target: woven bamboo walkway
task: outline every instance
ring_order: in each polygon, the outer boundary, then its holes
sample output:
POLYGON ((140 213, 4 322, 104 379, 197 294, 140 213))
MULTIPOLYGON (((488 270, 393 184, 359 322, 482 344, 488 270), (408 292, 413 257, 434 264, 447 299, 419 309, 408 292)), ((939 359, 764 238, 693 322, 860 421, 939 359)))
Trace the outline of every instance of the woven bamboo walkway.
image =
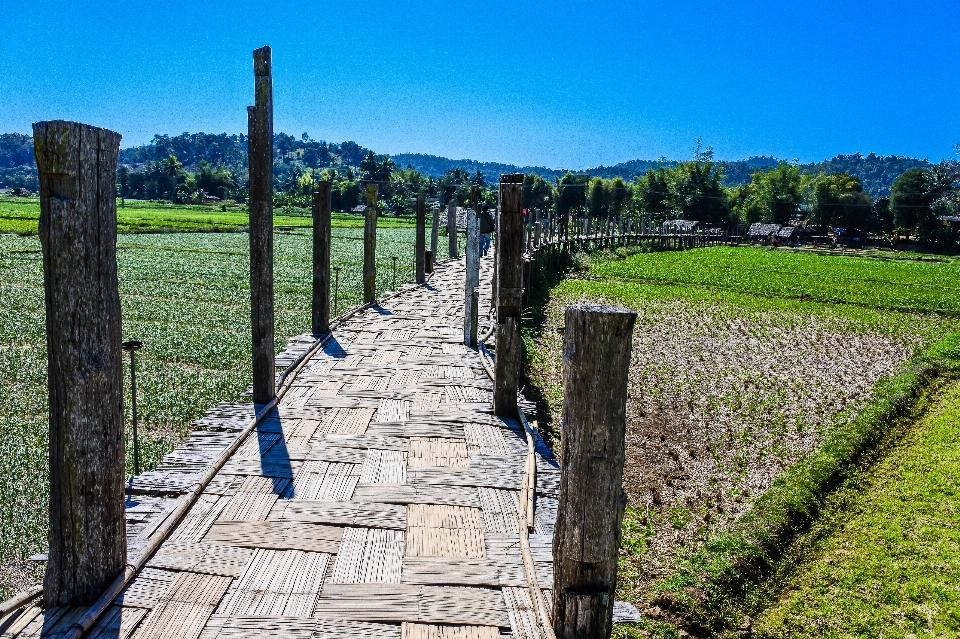
MULTIPOLYGON (((477 352, 462 345, 464 261, 442 261, 426 287, 407 286, 402 294, 353 317, 335 329, 332 338, 305 364, 278 405, 235 452, 158 551, 88 636, 93 637, 244 639, 256 637, 442 639, 540 638, 534 603, 520 548, 518 512, 528 456, 527 432, 518 420, 498 418, 492 414, 492 386, 477 352)), ((220 405, 196 423, 198 430, 155 471, 135 478, 128 492, 128 526, 131 558, 145 545, 181 497, 254 416, 251 404, 220 405)), ((540 585, 552 585, 551 543, 559 482, 558 466, 548 448, 536 440, 537 498, 529 546, 540 585)), ((5 621, 2 637, 60 636, 86 609, 41 610, 34 606, 5 621)), ((278 358, 278 367, 315 345, 313 336, 300 336, 278 358)), ((482 260, 481 309, 489 306, 492 259, 482 260)))

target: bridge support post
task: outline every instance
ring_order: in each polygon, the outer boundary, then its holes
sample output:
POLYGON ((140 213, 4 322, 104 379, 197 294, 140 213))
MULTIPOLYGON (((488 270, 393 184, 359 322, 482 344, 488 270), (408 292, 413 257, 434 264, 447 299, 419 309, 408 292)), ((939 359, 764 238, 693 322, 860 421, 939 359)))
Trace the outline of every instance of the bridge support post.
POLYGON ((313 276, 312 299, 312 331, 316 336, 330 331, 330 267, 331 245, 331 182, 322 180, 318 185, 318 190, 313 193, 313 276))
POLYGON ((367 204, 365 212, 363 278, 364 296, 363 303, 370 303, 376 300, 376 243, 377 221, 377 194, 378 190, 376 184, 367 184, 366 195, 367 204))
POLYGON ((626 498, 622 487, 627 387, 635 312, 616 306, 583 304, 566 307, 563 359, 564 402, 563 409, 563 449, 559 506, 553 542, 554 568, 553 626, 558 639, 609 639, 611 632, 621 527, 626 498))
POLYGON ((435 204, 433 208, 433 214, 431 222, 431 239, 430 252, 433 259, 428 259, 426 270, 429 274, 433 272, 433 265, 438 257, 438 242, 439 230, 440 208, 438 204, 435 204))
POLYGON ((425 239, 425 196, 419 195, 416 201, 416 227, 415 250, 415 280, 416 284, 421 285, 426 282, 425 275, 426 248, 425 239))
POLYGON ((464 343, 471 347, 477 347, 479 313, 477 290, 479 286, 480 261, 479 246, 480 187, 472 187, 472 197, 473 209, 467 211, 466 256, 465 289, 464 294, 465 313, 464 318, 464 343))
POLYGON ((456 200, 451 199, 448 204, 447 211, 448 252, 448 258, 459 258, 456 218, 456 212, 457 204, 456 200))
POLYGON ((255 403, 266 404, 275 397, 274 293, 273 262, 273 110, 272 87, 272 54, 269 46, 253 51, 255 82, 255 106, 248 108, 249 223, 252 346, 253 364, 253 399, 255 403))
POLYGON ((45 607, 92 604, 122 570, 126 560, 126 533, 124 513, 124 441, 121 316, 116 257, 116 166, 121 136, 115 132, 75 122, 49 121, 33 124, 35 155, 39 171, 41 212, 39 224, 45 293, 49 413, 49 550, 43 589, 45 607))
POLYGON ((497 415, 513 417, 517 409, 518 382, 520 363, 520 339, 519 334, 521 309, 523 232, 522 199, 523 173, 501 175, 499 196, 500 200, 499 222, 497 226, 497 263, 496 267, 497 293, 497 319, 498 323, 494 397, 494 410, 497 415))

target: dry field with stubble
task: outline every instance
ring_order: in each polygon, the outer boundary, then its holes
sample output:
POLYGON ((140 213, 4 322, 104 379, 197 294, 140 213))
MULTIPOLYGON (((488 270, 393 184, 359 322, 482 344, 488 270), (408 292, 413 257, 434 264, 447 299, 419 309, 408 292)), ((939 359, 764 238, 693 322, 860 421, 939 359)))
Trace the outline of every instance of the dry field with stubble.
MULTIPOLYGON (((553 288, 544 312, 544 329, 527 341, 532 382, 539 387, 555 424, 562 407, 561 339, 553 329, 563 324, 563 309, 572 302, 613 302, 637 310, 629 391, 624 484, 628 498, 618 595, 656 616, 654 585, 676 568, 677 561, 744 514, 786 469, 818 448, 831 429, 854 418, 872 398, 876 382, 897 373, 914 354, 960 325, 952 308, 884 310, 862 302, 863 289, 879 286, 886 274, 901 287, 915 263, 792 254, 784 256, 748 248, 641 254, 622 260, 598 260, 585 272, 576 272, 553 288), (854 299, 846 303, 836 295, 836 278, 819 276, 828 295, 818 301, 816 277, 809 270, 828 270, 833 259, 854 299), (701 277, 718 252, 729 278, 701 277), (864 288, 860 289, 848 271, 852 268, 863 270, 864 288), (791 279, 804 291, 791 297, 791 279)), ((944 261, 941 274, 924 262, 910 293, 943 289, 955 266, 944 261)))

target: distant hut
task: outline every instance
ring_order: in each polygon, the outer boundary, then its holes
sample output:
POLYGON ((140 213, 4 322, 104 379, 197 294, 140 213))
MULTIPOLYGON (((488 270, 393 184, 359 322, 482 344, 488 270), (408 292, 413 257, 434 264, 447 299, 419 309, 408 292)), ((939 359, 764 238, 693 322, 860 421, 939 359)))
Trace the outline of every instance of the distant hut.
POLYGON ((755 241, 763 243, 771 243, 781 229, 781 225, 776 224, 752 223, 747 232, 747 241, 755 241))
POLYGON ((661 233, 668 235, 691 235, 702 231, 702 226, 698 221, 682 220, 668 220, 663 223, 661 229, 661 233))
POLYGON ((367 209, 367 205, 359 204, 361 205, 354 206, 351 210, 351 212, 363 214, 366 210, 367 209))

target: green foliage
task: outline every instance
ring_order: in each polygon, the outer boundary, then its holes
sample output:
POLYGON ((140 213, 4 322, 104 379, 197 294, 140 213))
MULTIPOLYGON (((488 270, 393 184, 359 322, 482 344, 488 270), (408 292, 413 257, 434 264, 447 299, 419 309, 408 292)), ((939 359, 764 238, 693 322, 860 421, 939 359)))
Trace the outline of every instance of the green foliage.
POLYGON ((895 179, 891 187, 890 206, 893 216, 894 223, 897 228, 909 231, 915 228, 918 224, 922 225, 927 224, 932 215, 930 207, 934 198, 929 189, 931 176, 929 170, 924 168, 914 168, 908 170, 895 179))
POLYGON ((732 197, 732 207, 739 220, 750 223, 757 222, 781 224, 788 224, 799 215, 801 206, 804 202, 804 178, 798 165, 781 162, 774 167, 762 169, 754 172, 751 176, 750 182, 733 190, 732 197))
POLYGON ((867 230, 871 226, 872 214, 872 204, 869 195, 863 192, 859 179, 846 173, 819 174, 812 181, 811 187, 813 194, 810 221, 816 224, 832 227, 854 228, 867 230))

